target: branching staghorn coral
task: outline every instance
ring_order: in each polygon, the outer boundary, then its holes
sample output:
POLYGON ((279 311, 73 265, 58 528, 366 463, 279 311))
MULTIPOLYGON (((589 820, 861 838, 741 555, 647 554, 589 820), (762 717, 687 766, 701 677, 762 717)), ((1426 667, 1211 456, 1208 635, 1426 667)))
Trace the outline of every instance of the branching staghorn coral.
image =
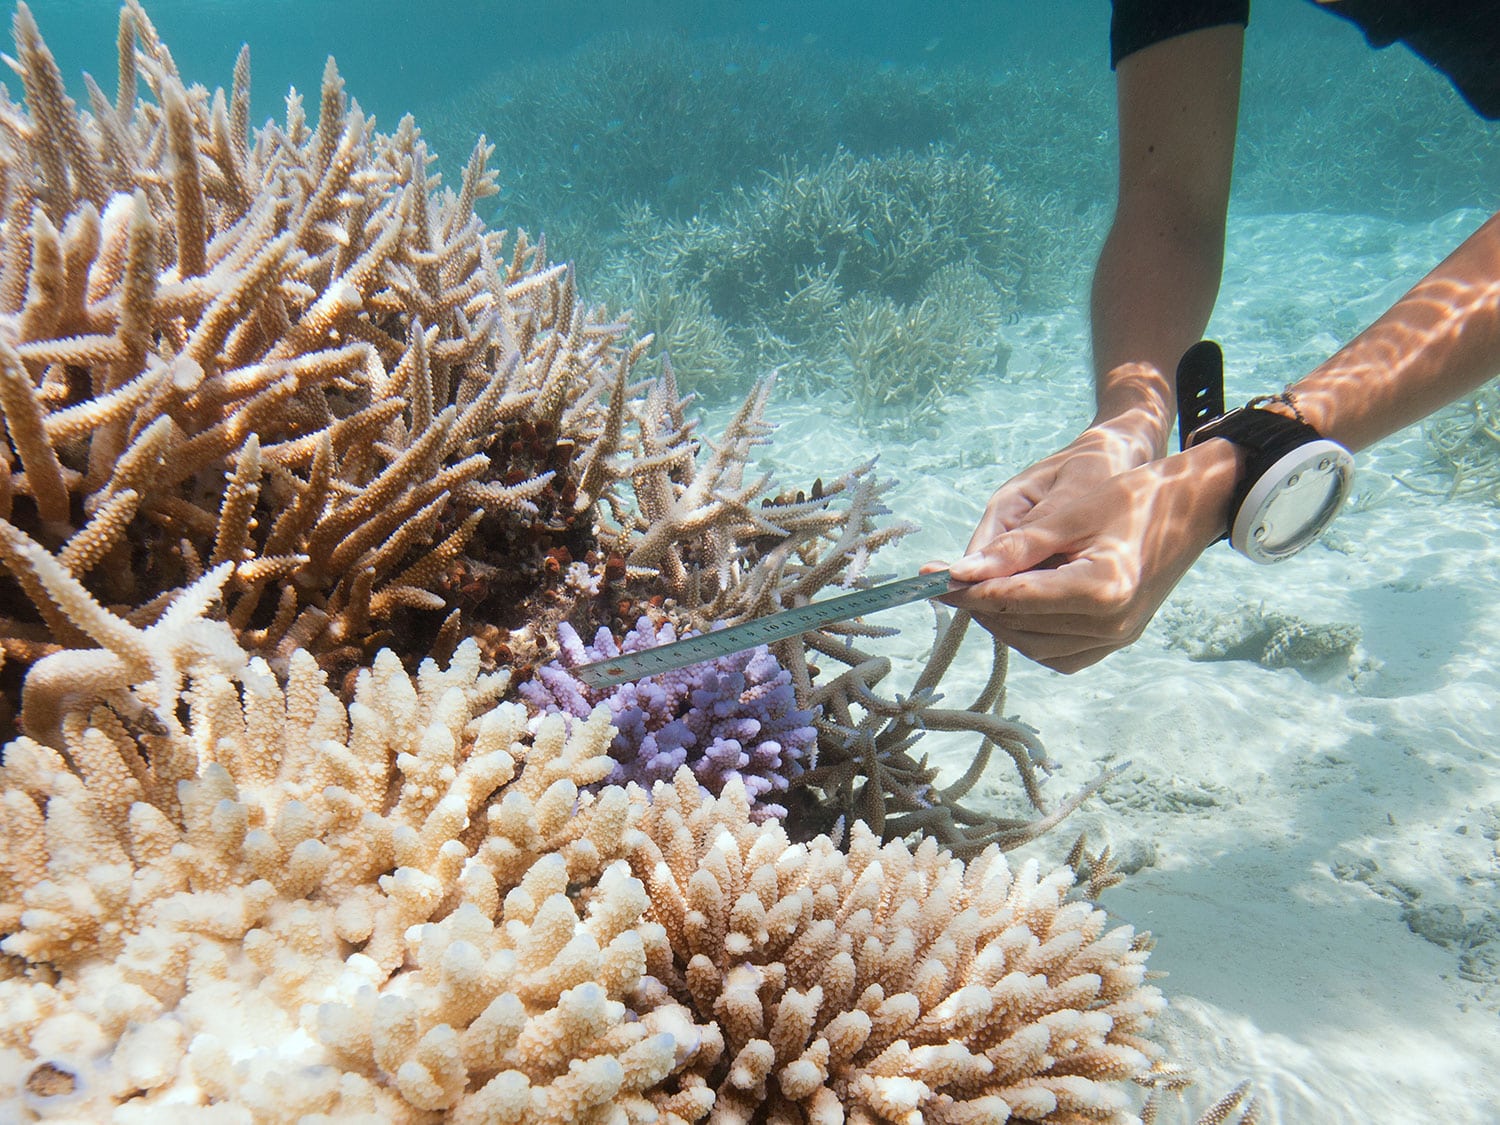
POLYGON ((818 161, 842 144, 861 154, 916 149, 953 137, 957 105, 976 115, 1006 105, 1002 97, 983 107, 973 105, 974 92, 990 90, 991 76, 969 78, 960 91, 948 74, 922 68, 874 68, 833 51, 788 48, 757 40, 602 30, 567 58, 497 57, 493 76, 461 92, 447 92, 422 112, 440 136, 460 143, 481 132, 524 154, 507 184, 504 215, 563 239, 572 257, 570 220, 583 217, 578 254, 599 253, 600 235, 621 203, 643 199, 671 217, 688 218, 707 198, 732 187, 741 170, 772 167, 782 160, 818 161), (663 143, 690 121, 697 133, 691 144, 663 143))
MULTIPOLYGON (((682 382, 717 400, 743 394, 758 372, 778 368, 784 371, 795 359, 771 359, 763 350, 752 350, 738 330, 714 311, 699 280, 683 273, 656 273, 627 266, 600 287, 609 303, 630 310, 631 323, 652 334, 654 347, 681 373, 682 382)), ((644 206, 624 222, 623 240, 628 242, 638 235, 651 238, 656 219, 644 206)))
POLYGON ((891 423, 895 404, 908 416, 932 409, 925 397, 961 386, 978 373, 994 371, 1004 357, 995 340, 999 321, 1017 308, 1016 282, 1023 269, 1021 253, 1011 236, 1014 202, 1002 176, 988 163, 936 149, 860 158, 842 148, 813 166, 784 167, 758 184, 738 186, 688 221, 662 221, 649 207, 635 207, 624 215, 623 242, 637 251, 600 272, 596 282, 612 302, 629 306, 642 325, 679 345, 674 354, 687 384, 711 392, 719 388, 705 380, 735 363, 786 366, 797 388, 847 392, 860 423, 891 423))
POLYGON ((28 672, 21 720, 34 739, 56 745, 62 716, 68 708, 100 702, 131 712, 135 698, 130 687, 149 678, 153 684, 148 703, 162 729, 177 729, 175 709, 184 674, 191 665, 208 660, 230 674, 242 667, 245 657, 228 625, 202 616, 218 599, 231 568, 223 562, 175 597, 153 624, 141 630, 103 608, 58 560, 0 520, 0 550, 24 586, 40 588, 42 603, 60 606, 67 627, 80 629, 101 647, 81 651, 64 649, 39 659, 28 672))
POLYGON ((743 785, 710 798, 686 769, 656 791, 595 785, 611 770, 607 711, 565 730, 560 716, 532 725, 519 705, 499 702, 509 675, 483 672, 478 645, 464 642, 445 671, 429 660, 413 676, 387 651, 359 674, 352 704, 342 703, 310 653, 294 651, 284 687, 259 657, 231 675, 202 662, 191 668, 179 725, 134 727, 108 706, 66 710, 61 752, 24 737, 5 747, 0 792, 0 1114, 22 1121, 55 1114, 94 1120, 207 1109, 265 1121, 370 1117, 397 1122, 747 1121, 761 1101, 852 1121, 991 1120, 1125 1122, 1129 1079, 1150 1075, 1156 1050, 1143 1036, 1162 999, 1143 979, 1149 942, 1068 893, 1072 871, 1010 870, 994 848, 966 864, 927 841, 914 851, 855 826, 847 854, 826 837, 792 845, 778 825, 754 823, 743 785))
MULTIPOLYGON (((230 94, 185 84, 142 9, 131 0, 121 13, 120 93, 113 101, 91 86, 91 115, 71 104, 29 9, 20 6, 14 28, 27 105, 1 104, 0 399, 10 440, 0 501, 7 542, 29 541, 54 555, 101 602, 148 626, 174 594, 217 565, 231 566, 224 590, 228 621, 248 647, 281 665, 292 648, 307 647, 331 670, 352 669, 396 636, 412 657, 448 650, 477 623, 513 627, 528 619, 529 599, 552 583, 546 553, 584 560, 593 546, 587 511, 606 481, 601 468, 613 453, 608 422, 631 392, 627 371, 644 346, 624 341, 625 325, 590 318, 577 299, 570 269, 546 264, 543 248, 484 229, 472 206, 496 188, 481 138, 455 191, 434 192, 425 142, 408 118, 386 136, 351 103, 330 60, 313 126, 294 92, 284 121, 248 135, 248 56, 242 53, 230 94), (154 99, 134 96, 138 77, 154 99)), ((26 581, 4 592, 0 638, 15 669, 81 639, 26 581)))
POLYGON ((871 553, 915 529, 904 521, 880 527, 879 518, 888 514, 880 499, 891 483, 875 477, 873 460, 826 483, 817 477, 808 490, 774 492, 769 474, 745 480, 754 447, 766 442, 771 429, 764 416, 774 379, 760 379, 702 460, 696 458, 695 421, 685 413, 693 396, 680 397, 670 363, 633 416, 640 434, 628 457, 617 457, 611 476, 632 481, 634 505, 608 493, 605 497, 619 528, 603 528, 600 540, 619 544, 630 567, 649 567, 658 572, 693 628, 709 628, 716 622, 735 623, 799 604, 831 585, 852 585, 864 579, 871 553))
POLYGON ((1413 55, 1352 52, 1335 60, 1321 43, 1290 37, 1268 45, 1258 64, 1258 81, 1247 88, 1243 106, 1243 153, 1237 157, 1237 192, 1247 211, 1266 213, 1319 212, 1327 214, 1389 217, 1404 224, 1439 217, 1465 207, 1493 211, 1493 199, 1482 187, 1500 177, 1500 143, 1491 125, 1461 102, 1448 79, 1413 55), (1335 89, 1325 89, 1307 70, 1314 57, 1325 70, 1336 65, 1344 78, 1335 89), (1376 87, 1402 90, 1402 108, 1360 94, 1376 87))
MULTIPOLYGON (((799 846, 755 816, 737 778, 710 798, 685 771, 654 794, 609 785, 607 710, 568 727, 499 702, 514 667, 535 660, 563 620, 616 625, 643 602, 676 628, 754 616, 867 580, 870 552, 909 529, 878 526, 884 487, 868 466, 785 493, 747 471, 771 384, 759 383, 716 443, 699 439, 668 366, 660 380, 631 382, 644 345, 581 306, 573 272, 519 234, 509 250, 473 216, 474 202, 494 189, 482 141, 454 192, 434 193, 425 143, 409 120, 384 136, 348 100, 330 62, 313 126, 292 94, 284 124, 249 133, 247 55, 228 94, 187 85, 138 4, 122 13, 119 88, 113 99, 91 86, 89 114, 71 104, 27 8, 15 20, 25 107, 0 102, 0 403, 10 444, 0 466, 1 639, 27 733, 0 751, 0 1102, 4 1116, 119 1117, 217 1110, 259 1120, 338 1118, 561 1122, 734 1119, 750 1086, 863 1120, 955 1115, 958 1100, 1039 1120, 1123 1112, 1114 1084, 1145 1067, 1150 1051, 1134 1039, 1158 1002, 1141 982, 1145 949, 1087 905, 1062 903, 1071 872, 1012 880, 995 852, 975 865, 893 841, 872 864, 874 836, 852 825, 849 857, 824 838, 799 846), (860 921, 883 865, 907 872, 889 895, 928 891, 920 917, 877 912, 852 960, 863 987, 795 1042, 809 993, 794 975, 759 1037, 746 1014, 746 974, 776 983, 775 960, 822 939, 829 908, 860 921), (735 886, 721 871, 726 836, 757 863, 744 890, 764 894, 769 870, 809 912, 719 947, 715 996, 695 913, 650 900, 666 868, 690 897, 735 886), (1017 995, 1038 1010, 1003 1013, 1017 995)), ((801 640, 779 650, 800 696, 813 691, 801 640)), ((811 637, 814 647, 876 632, 857 623, 811 637)), ((740 892, 709 931, 755 913, 740 892)))
MULTIPOLYGON (((938 708, 937 688, 958 650, 968 618, 961 614, 940 631, 929 664, 912 691, 894 701, 881 700, 873 689, 890 672, 890 662, 855 648, 857 638, 889 636, 890 630, 853 620, 778 643, 775 656, 794 678, 799 706, 820 711, 817 766, 800 775, 791 793, 796 822, 815 831, 831 830, 840 816, 862 818, 887 839, 918 831, 932 833, 953 850, 969 854, 993 841, 1012 848, 1049 830, 1113 775, 1107 773, 1051 810, 1041 794, 1036 768, 1047 764, 1039 743, 1025 727, 992 713, 1003 704, 1005 649, 996 645, 991 679, 974 704, 962 709, 938 708), (1037 819, 1017 820, 969 810, 959 802, 982 774, 997 744, 1013 759, 1037 819), (965 776, 945 789, 934 785, 937 770, 907 752, 926 730, 969 730, 981 735, 981 746, 965 776), (808 651, 851 665, 848 671, 814 688, 808 651)), ((885 487, 868 463, 826 485, 818 478, 808 493, 770 495, 768 478, 743 482, 752 445, 765 439, 764 408, 771 384, 758 384, 702 463, 686 453, 691 428, 669 364, 637 413, 639 458, 614 471, 631 474, 638 509, 610 500, 634 547, 626 562, 656 565, 694 629, 735 623, 807 603, 826 587, 865 585, 872 552, 913 529, 901 523, 879 526, 885 487)))
MULTIPOLYGON (((1249 1083, 1244 1081, 1220 1097, 1195 1119, 1194 1125, 1260 1125, 1262 1102, 1252 1091, 1249 1083)), ((1163 1067, 1138 1077, 1137 1081, 1151 1090, 1140 1117, 1141 1125, 1157 1125, 1163 1091, 1180 1091, 1191 1084, 1191 1079, 1178 1068, 1163 1067)))
POLYGON ((1013 284, 1020 265, 1010 234, 1012 217, 1009 197, 997 169, 971 157, 934 150, 923 154, 903 153, 863 159, 841 150, 815 166, 783 167, 754 188, 736 188, 717 223, 702 217, 684 225, 661 244, 691 275, 700 276, 716 312, 730 316, 771 308, 796 287, 798 276, 821 266, 832 270, 842 289, 908 300, 916 296, 933 272, 945 266, 968 262, 999 285, 1013 284))
POLYGON ((837 314, 840 348, 853 377, 848 383, 857 417, 862 425, 887 427, 910 435, 939 412, 945 398, 982 378, 1002 373, 1008 352, 994 341, 1003 310, 997 294, 972 266, 949 266, 933 275, 915 300, 903 304, 884 298, 857 296, 846 303, 837 314))

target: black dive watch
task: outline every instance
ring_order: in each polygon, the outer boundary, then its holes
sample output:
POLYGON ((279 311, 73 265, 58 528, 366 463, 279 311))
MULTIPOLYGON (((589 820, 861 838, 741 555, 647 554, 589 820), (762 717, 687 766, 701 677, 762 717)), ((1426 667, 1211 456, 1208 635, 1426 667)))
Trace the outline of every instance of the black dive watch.
POLYGON ((1190 347, 1178 365, 1177 380, 1180 446, 1185 449, 1212 438, 1223 438, 1240 447, 1246 454, 1245 469, 1231 501, 1228 538, 1235 549, 1258 563, 1273 563, 1289 558, 1317 539, 1332 521, 1351 492, 1354 459, 1345 447, 1321 435, 1302 419, 1257 407, 1262 398, 1225 414, 1223 402, 1223 355, 1217 343, 1205 340, 1190 347))

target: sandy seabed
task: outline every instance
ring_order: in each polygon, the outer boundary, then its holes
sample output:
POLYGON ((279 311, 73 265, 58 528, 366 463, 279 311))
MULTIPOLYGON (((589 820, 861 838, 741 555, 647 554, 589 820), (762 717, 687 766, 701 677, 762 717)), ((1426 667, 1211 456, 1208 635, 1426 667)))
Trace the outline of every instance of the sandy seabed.
MULTIPOLYGON (((1173 1005, 1158 1029, 1173 1058, 1196 1073, 1185 1120, 1239 1081, 1252 1079, 1271 1123, 1440 1121, 1451 1124, 1500 1122, 1500 506, 1427 496, 1400 483, 1432 472, 1419 426, 1359 455, 1355 499, 1321 542, 1281 567, 1258 567, 1220 545, 1202 557, 1137 644, 1070 678, 1015 659, 1006 710, 1036 727, 1060 768, 1047 785, 1056 800, 1111 764, 1130 759, 1129 770, 1034 852, 1057 861, 1079 829, 1111 847, 1133 874, 1102 898, 1113 914, 1157 936, 1153 964, 1173 1005), (1243 610, 1288 615, 1314 626, 1358 625, 1358 647, 1312 668, 1270 668, 1249 659, 1193 660, 1182 644, 1186 633, 1243 610)), ((881 572, 908 573, 930 557, 956 558, 995 485, 1072 437, 1088 417, 1087 328, 1080 313, 1024 318, 1002 330, 1011 353, 1005 375, 951 400, 929 431, 912 438, 828 422, 837 405, 779 397, 769 414, 781 424, 765 459, 784 486, 836 474, 879 449, 894 514, 923 528, 882 555, 881 572)), ((1322 214, 1233 218, 1225 280, 1210 333, 1225 346, 1231 404, 1291 382, 1372 320, 1487 216, 1466 211, 1420 226, 1322 214)), ((893 689, 907 686, 931 638, 931 611, 909 606, 879 618, 903 629, 879 649, 897 660, 893 689)), ((1008 809, 1017 789, 1005 762, 993 763, 973 803, 1008 809)), ((982 679, 984 660, 958 661, 943 688, 951 700, 967 700, 982 679)), ((929 738, 928 753, 955 774, 967 764, 971 744, 929 738)))

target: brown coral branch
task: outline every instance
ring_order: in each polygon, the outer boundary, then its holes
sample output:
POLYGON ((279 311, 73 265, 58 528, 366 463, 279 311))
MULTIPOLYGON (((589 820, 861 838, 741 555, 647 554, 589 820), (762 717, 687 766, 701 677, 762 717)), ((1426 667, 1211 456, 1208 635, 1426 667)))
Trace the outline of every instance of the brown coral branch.
POLYGON ((261 475, 260 447, 257 435, 252 433, 241 449, 236 459, 233 475, 224 496, 215 530, 213 548, 209 566, 216 566, 223 562, 240 563, 250 540, 250 523, 252 513, 259 496, 261 475))
POLYGON ((44 424, 45 411, 21 357, 8 341, 0 336, 0 406, 12 445, 20 459, 25 477, 25 489, 35 499, 39 518, 45 523, 65 523, 69 516, 68 490, 62 467, 44 424))
POLYGON ((122 7, 118 18, 116 47, 117 59, 117 93, 114 105, 116 113, 122 118, 128 116, 134 109, 137 91, 137 74, 135 53, 136 33, 135 14, 129 7, 122 7))
POLYGON ((157 227, 144 193, 138 189, 131 199, 124 274, 120 287, 118 337, 125 353, 118 365, 110 369, 107 382, 97 390, 118 386, 137 375, 150 347, 150 332, 153 319, 153 305, 157 283, 157 227))
POLYGON ((194 120, 187 93, 175 79, 167 79, 159 91, 166 123, 168 146, 172 159, 178 277, 183 279, 203 273, 205 268, 207 217, 194 120))
POLYGON ((133 490, 125 489, 113 495, 93 513, 86 525, 72 536, 59 552, 58 559, 75 577, 83 578, 112 550, 123 540, 126 529, 139 507, 139 497, 133 490))
POLYGON ((25 300, 18 326, 18 340, 25 341, 40 339, 50 334, 56 327, 61 317, 66 282, 60 237, 56 228, 45 212, 38 209, 33 215, 30 231, 30 269, 25 300))
POLYGON ((73 103, 66 93, 61 74, 51 53, 42 40, 35 19, 26 3, 18 3, 13 23, 19 65, 18 71, 25 87, 30 108, 42 132, 49 151, 56 155, 44 165, 48 181, 47 189, 54 214, 60 222, 75 201, 86 199, 102 210, 108 194, 95 155, 79 127, 73 103))

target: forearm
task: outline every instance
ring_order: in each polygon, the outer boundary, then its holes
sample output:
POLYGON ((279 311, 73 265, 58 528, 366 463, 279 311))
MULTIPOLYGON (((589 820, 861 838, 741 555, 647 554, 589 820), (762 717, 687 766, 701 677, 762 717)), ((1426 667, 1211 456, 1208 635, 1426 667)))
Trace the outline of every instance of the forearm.
POLYGON ((1175 370, 1182 353, 1202 336, 1217 297, 1223 261, 1223 218, 1195 221, 1187 213, 1142 202, 1135 205, 1123 204, 1106 240, 1096 271, 1091 298, 1092 348, 1096 393, 1096 424, 1128 416, 1153 445, 1156 457, 1165 452, 1175 411, 1175 370))
POLYGON ((1307 421, 1325 435, 1357 450, 1423 417, 1500 373, 1500 216, 1495 215, 1367 329, 1291 388, 1307 421))
POLYGON ((1175 369, 1183 352, 1201 337, 1217 296, 1223 260, 1224 227, 1234 150, 1243 28, 1229 25, 1204 29, 1159 42, 1123 59, 1117 69, 1120 156, 1118 204, 1097 266, 1091 298, 1093 364, 1096 380, 1096 424, 1118 419, 1115 430, 1133 430, 1159 454, 1165 452, 1175 409, 1175 369))
POLYGON ((1171 381, 1180 358, 1189 346, 1201 339, 1217 298, 1223 262, 1223 216, 1194 217, 1186 208, 1175 211, 1166 192, 1135 204, 1122 204, 1104 244, 1095 273, 1091 297, 1092 354, 1099 405, 1108 405, 1117 381, 1110 373, 1131 362, 1151 364, 1171 381))

